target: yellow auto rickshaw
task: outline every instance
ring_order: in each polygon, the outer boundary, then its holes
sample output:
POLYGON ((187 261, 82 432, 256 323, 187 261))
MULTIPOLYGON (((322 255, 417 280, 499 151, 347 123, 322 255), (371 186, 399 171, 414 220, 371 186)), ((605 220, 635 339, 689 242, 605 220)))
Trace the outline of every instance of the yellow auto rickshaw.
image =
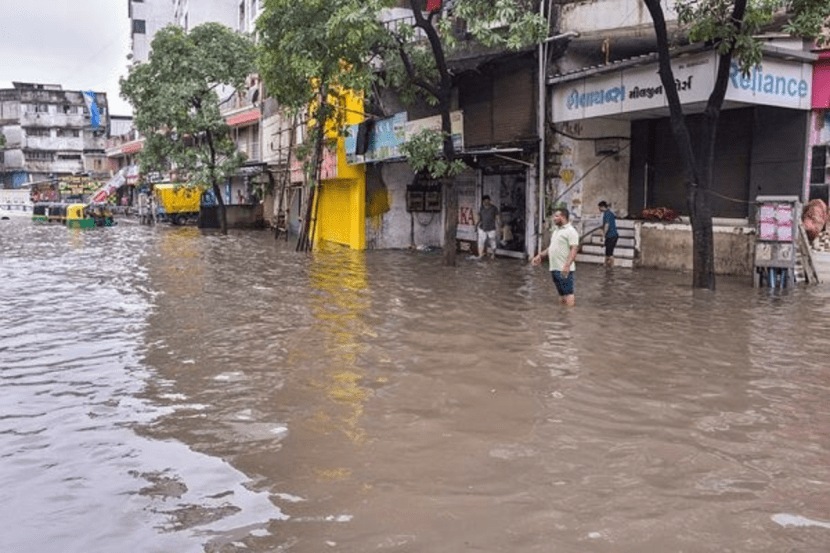
POLYGON ((66 224, 67 228, 91 228, 95 227, 95 221, 93 218, 88 216, 85 204, 75 203, 77 204, 69 204, 66 208, 66 224))

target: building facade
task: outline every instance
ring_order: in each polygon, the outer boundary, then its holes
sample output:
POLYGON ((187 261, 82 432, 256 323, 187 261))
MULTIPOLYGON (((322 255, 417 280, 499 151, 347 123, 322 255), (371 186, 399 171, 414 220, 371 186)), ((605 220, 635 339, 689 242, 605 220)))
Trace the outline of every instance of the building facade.
POLYGON ((162 28, 174 22, 174 6, 171 0, 128 0, 128 15, 130 22, 131 52, 128 57, 135 63, 146 62, 149 58, 151 43, 156 33, 162 28))
POLYGON ((92 93, 94 105, 91 113, 84 92, 64 90, 60 85, 25 83, 13 83, 13 88, 0 90, 0 130, 7 141, 0 160, 0 179, 4 188, 18 188, 41 182, 54 182, 74 176, 83 175, 92 179, 106 178, 109 174, 109 166, 105 152, 110 121, 106 93, 92 93))

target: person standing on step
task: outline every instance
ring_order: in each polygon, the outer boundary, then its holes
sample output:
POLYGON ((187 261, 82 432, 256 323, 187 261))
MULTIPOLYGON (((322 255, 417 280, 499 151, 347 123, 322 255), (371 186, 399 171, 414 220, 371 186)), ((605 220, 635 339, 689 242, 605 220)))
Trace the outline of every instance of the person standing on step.
POLYGON ((477 259, 482 259, 486 252, 488 243, 490 247, 489 256, 491 259, 495 256, 497 228, 501 228, 501 222, 498 208, 492 204, 489 194, 482 197, 482 205, 479 211, 477 225, 478 249, 478 254, 477 259))
POLYGON ((575 261, 579 248, 579 234, 569 221, 569 211, 564 208, 557 208, 553 214, 553 221, 555 225, 551 235, 549 247, 532 258, 531 263, 535 266, 539 265, 546 256, 549 260, 549 267, 553 282, 560 297, 560 302, 565 306, 575 306, 574 281, 575 261))
POLYGON ((601 201, 597 204, 602 215, 602 226, 603 234, 602 238, 605 248, 605 263, 606 267, 613 267, 614 263, 614 252, 619 236, 616 223, 616 215, 610 210, 609 205, 606 201, 601 201))

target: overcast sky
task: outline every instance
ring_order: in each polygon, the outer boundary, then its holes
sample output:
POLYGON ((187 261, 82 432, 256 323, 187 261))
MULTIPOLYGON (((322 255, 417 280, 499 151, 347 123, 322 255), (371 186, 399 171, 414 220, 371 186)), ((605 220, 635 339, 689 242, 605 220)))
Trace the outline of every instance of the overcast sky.
POLYGON ((68 90, 91 90, 107 93, 110 111, 114 115, 131 115, 130 105, 119 97, 118 77, 126 75, 128 62, 126 57, 129 52, 129 22, 127 14, 127 0, 0 0, 0 88, 10 88, 12 81, 59 84, 68 90))

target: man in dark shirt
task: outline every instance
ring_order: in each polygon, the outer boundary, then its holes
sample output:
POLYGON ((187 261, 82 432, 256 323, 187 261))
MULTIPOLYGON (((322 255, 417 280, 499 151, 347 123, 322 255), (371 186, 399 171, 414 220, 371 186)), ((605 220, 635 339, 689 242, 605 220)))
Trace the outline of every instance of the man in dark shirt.
POLYGON ((490 195, 484 195, 482 198, 482 206, 479 211, 477 224, 478 242, 478 259, 482 259, 486 251, 488 243, 490 246, 489 257, 493 258, 495 254, 497 228, 501 227, 499 211, 497 207, 491 203, 490 195))
POLYGON ((598 205, 599 209, 602 214, 602 220, 603 238, 605 249, 605 265, 612 268, 614 264, 614 251, 619 237, 616 222, 616 215, 610 209, 608 203, 604 201, 600 201, 598 205))

